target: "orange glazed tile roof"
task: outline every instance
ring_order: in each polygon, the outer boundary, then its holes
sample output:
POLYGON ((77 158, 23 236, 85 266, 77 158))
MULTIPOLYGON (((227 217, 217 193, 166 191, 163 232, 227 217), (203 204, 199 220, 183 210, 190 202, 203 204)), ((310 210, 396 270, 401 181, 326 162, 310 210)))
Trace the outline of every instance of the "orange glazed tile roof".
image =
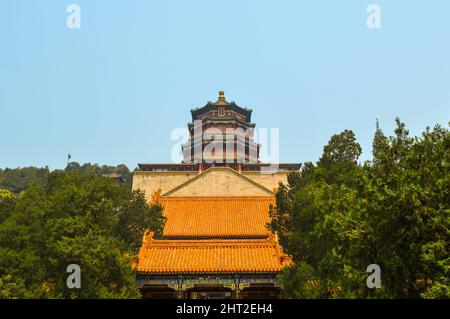
POLYGON ((151 238, 145 240, 139 252, 136 267, 137 272, 143 274, 163 274, 186 273, 274 273, 279 271, 290 264, 290 258, 282 252, 281 246, 272 238, 265 239, 215 240, 155 240, 151 238))
POLYGON ((164 213, 167 219, 163 233, 163 236, 167 238, 266 238, 269 232, 265 224, 270 221, 269 213, 269 204, 275 204, 275 200, 273 196, 268 197, 160 197, 159 202, 164 208, 164 213))

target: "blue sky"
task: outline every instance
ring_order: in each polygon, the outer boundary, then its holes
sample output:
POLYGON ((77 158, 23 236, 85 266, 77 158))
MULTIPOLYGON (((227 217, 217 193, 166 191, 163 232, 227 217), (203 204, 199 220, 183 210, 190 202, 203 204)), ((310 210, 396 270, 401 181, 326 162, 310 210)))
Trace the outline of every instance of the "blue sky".
POLYGON ((71 153, 74 161, 107 164, 125 163, 132 169, 140 162, 171 162, 171 148, 176 142, 169 139, 172 130, 190 121, 190 109, 216 99, 218 90, 225 90, 227 99, 253 109, 253 120, 259 127, 280 129, 280 157, 283 162, 317 161, 331 135, 352 128, 363 148, 363 160, 371 157, 371 143, 377 117, 385 133, 392 133, 395 117, 399 116, 415 136, 436 123, 447 126, 450 116, 450 0, 414 1, 410 0, 382 1, 373 0, 325 1, 265 1, 261 0, 231 1, 173 1, 1 0, 0 8, 0 167, 48 166, 52 169, 65 167, 67 152, 71 153), (382 22, 381 29, 368 29, 366 7, 372 3, 380 4, 382 22), (68 29, 66 8, 71 2, 81 6, 81 29, 68 29))

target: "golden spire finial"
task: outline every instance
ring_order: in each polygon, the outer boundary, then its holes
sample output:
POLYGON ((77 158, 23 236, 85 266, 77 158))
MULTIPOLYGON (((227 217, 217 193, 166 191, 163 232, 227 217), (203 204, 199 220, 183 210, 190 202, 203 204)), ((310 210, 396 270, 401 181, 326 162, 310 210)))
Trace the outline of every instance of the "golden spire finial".
POLYGON ((219 91, 219 100, 225 100, 225 98, 224 91, 219 91))

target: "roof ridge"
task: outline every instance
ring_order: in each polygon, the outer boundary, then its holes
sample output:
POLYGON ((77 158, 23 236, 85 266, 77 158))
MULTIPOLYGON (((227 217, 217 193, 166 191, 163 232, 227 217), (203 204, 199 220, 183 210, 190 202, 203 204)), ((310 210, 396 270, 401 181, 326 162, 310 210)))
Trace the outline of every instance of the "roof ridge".
MULTIPOLYGON (((218 245, 212 245, 205 246, 204 244, 188 246, 173 245, 175 242, 189 242, 189 241, 183 241, 153 240, 145 243, 145 247, 142 247, 138 255, 137 270, 140 274, 150 273, 159 274, 182 273, 275 273, 280 271, 287 265, 285 261, 286 257, 281 258, 278 254, 279 244, 272 238, 261 240, 231 240, 219 241, 218 245), (171 242, 172 245, 157 245, 153 246, 156 243, 171 242), (229 245, 224 245, 225 241, 229 245)), ((192 243, 202 243, 206 241, 190 241, 192 243)), ((213 239, 210 243, 218 242, 213 239)))
POLYGON ((232 245, 233 247, 238 246, 255 246, 259 247, 266 246, 273 246, 278 244, 274 239, 270 237, 265 238, 261 238, 229 239, 167 239, 155 239, 148 241, 146 247, 156 247, 160 246, 173 247, 172 245, 177 245, 177 247, 192 247, 197 246, 202 247, 206 246, 209 247, 217 245, 218 246, 223 246, 232 245))
POLYGON ((194 200, 205 201, 210 200, 214 201, 219 200, 217 201, 232 200, 236 201, 249 200, 274 200, 276 196, 272 195, 262 196, 170 196, 162 195, 159 200, 176 201, 183 201, 187 199, 194 200))

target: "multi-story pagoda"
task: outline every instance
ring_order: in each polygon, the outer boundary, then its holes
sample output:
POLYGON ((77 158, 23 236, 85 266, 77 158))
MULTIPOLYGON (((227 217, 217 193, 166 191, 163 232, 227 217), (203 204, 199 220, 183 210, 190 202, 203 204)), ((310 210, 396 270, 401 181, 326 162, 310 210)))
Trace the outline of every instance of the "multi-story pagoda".
POLYGON ((191 110, 192 116, 192 123, 188 124, 190 136, 189 142, 183 146, 184 163, 200 163, 201 169, 205 169, 209 167, 221 164, 236 168, 242 163, 257 163, 259 155, 259 145, 254 142, 253 131, 256 125, 251 122, 251 116, 252 110, 246 108, 242 108, 235 103, 226 101, 223 91, 220 91, 218 100, 214 103, 208 102, 204 107, 191 110))
POLYGON ((218 100, 203 107, 192 110, 192 123, 188 124, 190 139, 183 147, 184 161, 179 164, 139 164, 139 170, 134 173, 133 188, 145 191, 148 200, 162 205, 167 219, 162 239, 154 239, 150 232, 145 238, 137 258, 136 266, 139 284, 145 298, 277 298, 280 289, 276 281, 276 275, 290 263, 290 258, 284 254, 276 236, 267 229, 266 224, 270 221, 269 206, 275 204, 274 195, 280 182, 287 183, 287 172, 300 169, 300 163, 278 164, 278 169, 262 174, 262 168, 269 166, 259 161, 259 145, 253 140, 253 130, 255 126, 251 121, 251 110, 237 106, 234 102, 227 102, 222 91, 218 100), (204 142, 204 136, 227 130, 232 131, 231 138, 209 140, 213 145, 204 142), (195 149, 202 150, 196 154, 195 149))

